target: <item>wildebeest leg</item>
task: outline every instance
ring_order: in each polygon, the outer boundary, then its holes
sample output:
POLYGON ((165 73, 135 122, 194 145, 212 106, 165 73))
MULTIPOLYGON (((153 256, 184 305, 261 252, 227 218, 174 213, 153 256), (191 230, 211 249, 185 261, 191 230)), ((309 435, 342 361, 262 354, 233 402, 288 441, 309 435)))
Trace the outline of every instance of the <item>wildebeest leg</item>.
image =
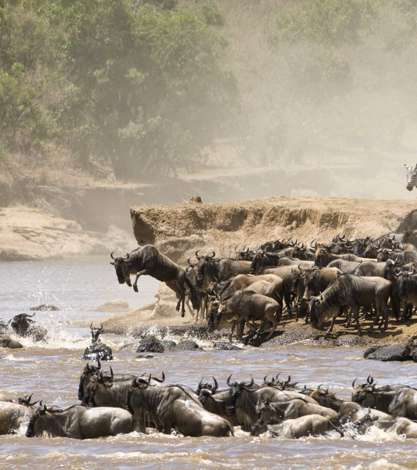
POLYGON ((359 306, 356 305, 352 307, 352 314, 356 321, 356 322, 358 333, 360 336, 362 333, 360 325, 359 312, 359 306))
POLYGON ((232 342, 233 335, 235 328, 237 324, 237 320, 233 320, 232 322, 230 335, 229 336, 229 341, 232 342))
POLYGON ((138 288, 137 286, 138 280, 141 275, 145 275, 148 274, 147 270, 145 269, 143 270, 142 270, 137 273, 136 272, 136 277, 133 286, 133 290, 136 292, 138 292, 138 288))
POLYGON ((332 320, 330 325, 327 331, 326 330, 326 335, 328 335, 332 332, 335 322, 337 315, 335 314, 333 314, 332 320))
POLYGON ((238 323, 237 335, 237 339, 241 340, 241 339, 243 335, 245 324, 245 320, 240 320, 238 323))

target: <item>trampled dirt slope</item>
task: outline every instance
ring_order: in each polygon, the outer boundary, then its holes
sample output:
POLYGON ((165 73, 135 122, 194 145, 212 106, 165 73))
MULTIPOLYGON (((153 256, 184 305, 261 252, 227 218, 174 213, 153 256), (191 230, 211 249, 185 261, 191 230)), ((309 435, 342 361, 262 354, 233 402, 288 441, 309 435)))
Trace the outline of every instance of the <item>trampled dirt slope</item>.
POLYGON ((306 242, 313 240, 327 241, 340 232, 350 237, 379 236, 397 229, 405 216, 417 207, 417 201, 345 199, 339 198, 291 198, 282 197, 239 203, 211 204, 187 204, 164 206, 148 206, 131 208, 131 217, 134 234, 138 243, 154 243, 162 248, 165 253, 177 260, 183 261, 196 248, 215 249, 218 254, 228 256, 238 247, 256 246, 265 241, 280 238, 291 238, 306 242))

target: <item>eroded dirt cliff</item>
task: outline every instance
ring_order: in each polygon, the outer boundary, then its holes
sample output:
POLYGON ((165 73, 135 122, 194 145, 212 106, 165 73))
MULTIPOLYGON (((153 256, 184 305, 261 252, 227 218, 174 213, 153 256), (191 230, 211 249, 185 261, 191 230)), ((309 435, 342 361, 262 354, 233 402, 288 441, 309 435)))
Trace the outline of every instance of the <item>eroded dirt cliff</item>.
POLYGON ((376 236, 397 230, 404 217, 417 206, 414 201, 348 199, 336 198, 291 198, 282 197, 239 203, 211 204, 194 204, 168 205, 133 207, 130 212, 134 234, 138 243, 154 243, 175 260, 183 261, 197 248, 215 249, 217 253, 225 256, 231 255, 236 248, 256 246, 265 241, 280 238, 291 238, 306 242, 313 240, 326 241, 341 232, 349 237, 376 236))

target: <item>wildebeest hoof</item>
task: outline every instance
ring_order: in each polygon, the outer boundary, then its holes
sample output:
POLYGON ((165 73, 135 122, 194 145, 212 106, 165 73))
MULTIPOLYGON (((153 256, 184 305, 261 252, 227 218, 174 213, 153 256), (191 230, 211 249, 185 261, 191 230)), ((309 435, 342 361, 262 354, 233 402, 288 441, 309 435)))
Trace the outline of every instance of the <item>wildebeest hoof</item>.
POLYGON ((138 292, 138 288, 137 285, 133 285, 133 290, 136 292, 138 292))

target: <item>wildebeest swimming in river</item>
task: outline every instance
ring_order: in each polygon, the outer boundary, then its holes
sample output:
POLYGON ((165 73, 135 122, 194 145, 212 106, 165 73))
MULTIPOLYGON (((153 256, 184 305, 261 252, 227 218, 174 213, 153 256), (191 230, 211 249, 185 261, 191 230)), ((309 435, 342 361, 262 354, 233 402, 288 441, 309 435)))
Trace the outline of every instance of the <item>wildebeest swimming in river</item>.
POLYGON ((35 322, 33 319, 36 313, 32 314, 20 313, 22 314, 15 315, 9 322, 10 326, 15 333, 19 336, 26 337, 30 337, 34 342, 44 341, 47 335, 47 331, 44 327, 34 324, 35 322))
POLYGON ((111 252, 112 263, 115 267, 118 280, 120 284, 126 283, 128 286, 132 286, 130 278, 130 275, 137 275, 133 285, 133 290, 138 291, 137 284, 139 277, 143 275, 149 275, 166 284, 169 287, 176 293, 178 300, 176 308, 177 311, 181 310, 182 317, 185 315, 185 299, 187 291, 189 292, 193 308, 198 311, 200 304, 200 296, 197 288, 188 276, 185 270, 161 252, 153 245, 146 245, 136 249, 129 253, 124 257, 115 257, 111 252))
POLYGON ((103 327, 102 325, 98 328, 94 327, 91 323, 90 329, 92 340, 91 338, 91 343, 85 350, 83 355, 83 359, 88 360, 103 360, 108 361, 113 359, 112 353, 112 349, 107 345, 101 342, 100 336, 103 331, 103 327))

